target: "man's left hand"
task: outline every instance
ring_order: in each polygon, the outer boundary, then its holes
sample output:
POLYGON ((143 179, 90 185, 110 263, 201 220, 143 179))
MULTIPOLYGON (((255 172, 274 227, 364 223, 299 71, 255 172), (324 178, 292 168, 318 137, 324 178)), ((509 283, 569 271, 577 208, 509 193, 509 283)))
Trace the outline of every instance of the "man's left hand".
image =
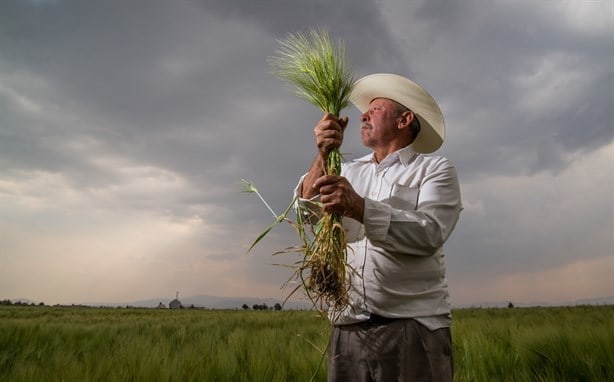
POLYGON ((326 175, 317 179, 313 185, 314 188, 319 189, 321 203, 325 212, 333 213, 352 218, 360 222, 363 222, 364 204, 364 199, 356 193, 345 177, 333 175, 326 175))

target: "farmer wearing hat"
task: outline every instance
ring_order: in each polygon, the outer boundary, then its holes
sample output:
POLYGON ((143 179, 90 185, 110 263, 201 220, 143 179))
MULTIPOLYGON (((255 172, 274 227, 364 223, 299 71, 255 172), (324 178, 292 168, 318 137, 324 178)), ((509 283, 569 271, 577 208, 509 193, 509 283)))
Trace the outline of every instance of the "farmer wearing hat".
POLYGON ((341 146, 348 119, 325 114, 314 129, 318 154, 309 172, 303 176, 297 190, 299 202, 312 210, 314 201, 320 202, 324 211, 340 214, 348 243, 347 264, 349 288, 348 305, 330 317, 333 322, 328 361, 329 381, 453 381, 453 361, 451 335, 451 309, 445 274, 443 246, 455 227, 462 209, 458 178, 454 165, 445 158, 431 154, 442 145, 445 135, 443 115, 434 99, 419 85, 399 75, 382 73, 370 75, 358 80, 350 98, 361 112, 361 138, 363 145, 372 149, 372 153, 343 165, 341 176, 324 176, 323 163, 330 150, 341 146))

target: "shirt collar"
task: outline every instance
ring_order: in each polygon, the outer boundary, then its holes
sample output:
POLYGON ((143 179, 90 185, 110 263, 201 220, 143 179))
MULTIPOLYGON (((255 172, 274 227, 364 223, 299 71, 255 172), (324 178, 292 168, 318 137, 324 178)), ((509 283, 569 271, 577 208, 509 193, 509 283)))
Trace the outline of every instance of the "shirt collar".
POLYGON ((417 154, 417 153, 413 147, 413 143, 397 151, 398 154, 400 159, 401 163, 406 166, 412 161, 417 154))
MULTIPOLYGON (((412 144, 409 145, 390 154, 386 157, 384 161, 388 162, 389 161, 398 159, 403 165, 407 166, 413 159, 417 153, 414 149, 412 144)), ((366 162, 375 162, 374 153, 371 153, 357 159, 357 161, 366 162)))

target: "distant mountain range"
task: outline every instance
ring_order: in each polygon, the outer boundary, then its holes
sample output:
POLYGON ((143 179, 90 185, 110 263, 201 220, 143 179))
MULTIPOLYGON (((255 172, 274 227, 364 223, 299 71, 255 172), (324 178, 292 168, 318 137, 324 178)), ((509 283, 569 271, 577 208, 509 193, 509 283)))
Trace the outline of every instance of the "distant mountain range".
MULTIPOLYGON (((250 309, 255 305, 261 305, 265 304, 271 308, 276 304, 283 304, 283 310, 306 310, 311 308, 310 304, 304 301, 288 300, 285 304, 280 300, 269 298, 241 297, 224 297, 205 295, 183 297, 179 296, 179 300, 184 308, 193 306, 198 308, 217 309, 242 309, 242 305, 247 305, 250 309)), ((124 306, 151 308, 157 307, 161 304, 167 307, 174 298, 161 297, 143 300, 119 303, 85 303, 82 305, 95 306, 107 306, 111 307, 124 306)))
MULTIPOLYGON (((213 309, 242 309, 243 305, 247 305, 251 310, 254 305, 261 305, 265 304, 272 309, 277 304, 283 305, 283 310, 306 310, 311 309, 311 304, 305 301, 290 300, 285 303, 280 300, 269 298, 239 297, 224 297, 204 295, 198 295, 183 298, 180 295, 179 300, 183 307, 191 307, 213 309)), ((79 305, 97 307, 123 307, 127 306, 139 308, 156 308, 161 304, 167 307, 174 298, 162 297, 126 302, 91 302, 65 303, 59 305, 79 305)), ((35 301, 25 298, 18 298, 14 299, 8 299, 13 303, 21 303, 38 305, 39 301, 35 301)))
MULTIPOLYGON (((244 304, 251 308, 255 305, 260 305, 265 304, 269 307, 273 307, 276 303, 283 304, 280 300, 269 298, 239 297, 224 297, 204 295, 184 297, 179 297, 181 304, 185 307, 189 307, 193 305, 194 307, 212 309, 241 309, 244 304)), ((480 307, 484 308, 499 307, 507 307, 510 302, 516 307, 532 307, 541 306, 545 307, 554 306, 601 305, 614 305, 614 296, 609 296, 600 298, 582 299, 566 302, 538 302, 506 301, 486 302, 470 304, 455 305, 454 308, 459 308, 480 307)), ((148 308, 153 308, 158 307, 160 303, 167 307, 172 300, 167 297, 127 302, 101 303, 102 302, 79 303, 77 305, 96 306, 106 306, 111 307, 126 306, 148 308)), ((307 301, 288 300, 283 306, 283 310, 307 310, 312 308, 311 304, 307 301)), ((40 302, 30 300, 25 298, 9 299, 14 303, 19 302, 36 305, 40 302)))
MULTIPOLYGON (((240 297, 224 297, 204 295, 198 295, 183 298, 180 295, 179 300, 184 307, 189 307, 193 305, 195 307, 213 309, 241 309, 243 305, 247 305, 250 309, 255 305, 260 305, 265 304, 269 307, 273 307, 277 303, 281 304, 284 302, 276 299, 268 298, 240 297)), ((142 300, 120 305, 128 305, 136 307, 156 307, 161 303, 167 306, 172 299, 164 298, 153 298, 155 299, 142 300)), ((299 310, 310 309, 310 304, 304 302, 292 300, 286 302, 283 306, 283 310, 299 310)))
POLYGON ((531 302, 513 301, 509 300, 507 301, 485 302, 470 304, 465 304, 454 306, 456 308, 483 307, 484 308, 507 307, 510 302, 516 307, 536 307, 540 306, 543 307, 566 306, 591 305, 614 305, 614 296, 588 299, 581 299, 565 302, 531 302))

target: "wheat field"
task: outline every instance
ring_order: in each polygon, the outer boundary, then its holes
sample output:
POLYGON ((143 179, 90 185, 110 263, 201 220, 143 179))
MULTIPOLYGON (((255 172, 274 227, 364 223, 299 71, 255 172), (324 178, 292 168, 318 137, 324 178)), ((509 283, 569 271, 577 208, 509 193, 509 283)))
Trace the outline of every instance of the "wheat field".
MULTIPOLYGON (((30 306, 0 306, 0 381, 295 381, 326 381, 326 360, 322 356, 328 340, 329 323, 312 311, 241 311, 141 309, 30 306)), ((554 308, 467 309, 454 310, 453 336, 457 381, 614 381, 614 306, 581 306, 554 308)))

